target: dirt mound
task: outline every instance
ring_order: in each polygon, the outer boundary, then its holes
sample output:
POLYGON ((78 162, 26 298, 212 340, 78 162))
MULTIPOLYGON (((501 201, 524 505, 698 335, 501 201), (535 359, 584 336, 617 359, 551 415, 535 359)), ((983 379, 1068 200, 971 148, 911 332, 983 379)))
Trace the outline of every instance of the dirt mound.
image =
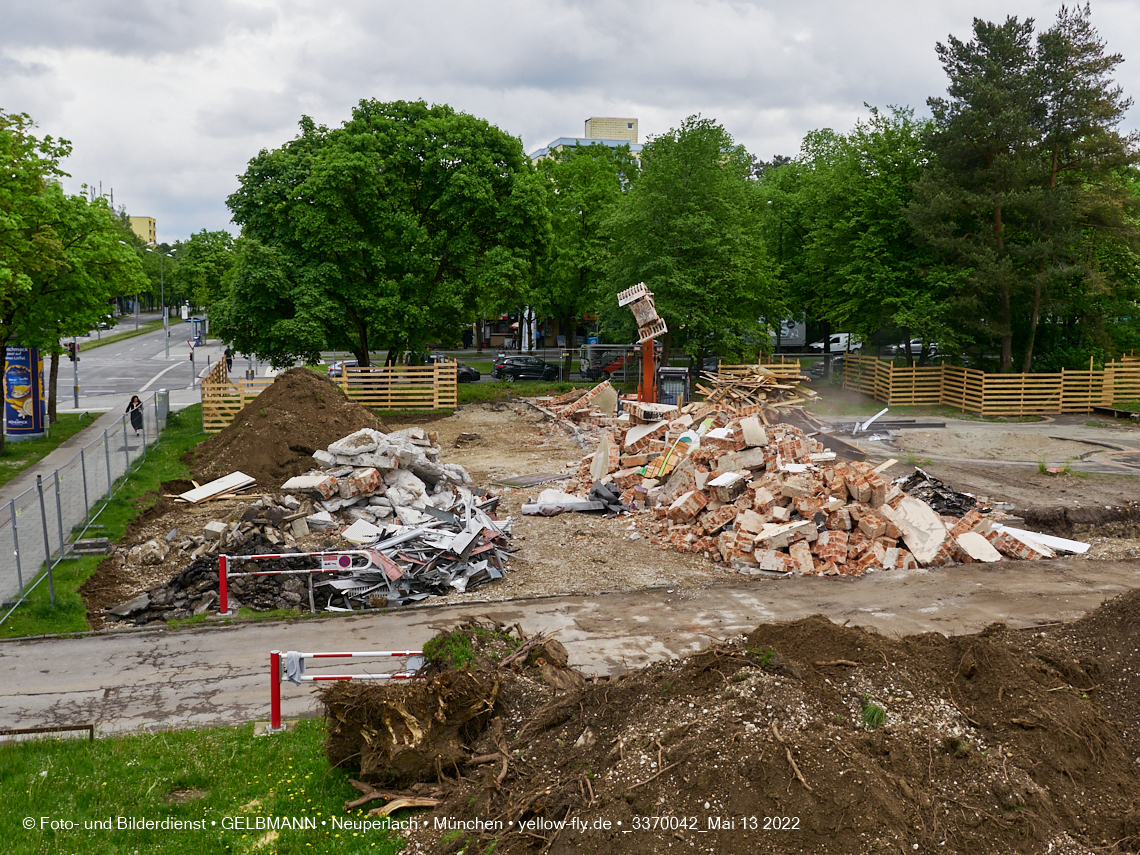
POLYGON ((781 625, 769 625, 691 656, 613 678, 554 688, 531 670, 505 676, 492 722, 467 744, 467 765, 438 766, 445 800, 407 837, 424 852, 483 851, 496 837, 495 852, 664 851, 667 847, 696 845, 721 853, 783 852, 1081 852, 1115 846, 1117 852, 1140 848, 1140 778, 1130 755, 1136 697, 1102 698, 1102 693, 1127 686, 1127 672, 1110 679, 1104 650, 1135 650, 1140 632, 1140 595, 1132 595, 1051 636, 993 626, 978 635, 949 638, 934 634, 893 639, 860 629, 838 626, 819 616, 781 625), (1101 659, 1071 652, 1074 637, 1090 649, 1102 648, 1101 659), (438 830, 434 819, 447 818, 459 835, 438 830))
POLYGON ((1116 723, 1122 740, 1131 757, 1140 757, 1140 670, 1140 590, 1133 590, 1111 600, 1073 623, 1049 628, 1030 637, 1035 649, 1042 658, 1047 657, 1068 669, 1078 667, 1087 672, 1097 686, 1094 696, 1106 716, 1116 723))
POLYGON ((361 428, 386 429, 371 410, 347 398, 338 386, 307 368, 294 368, 279 375, 271 385, 237 414, 229 426, 185 455, 182 460, 191 469, 194 479, 202 483, 238 470, 256 479, 259 487, 265 489, 278 488, 283 481, 313 467, 312 453, 361 428))

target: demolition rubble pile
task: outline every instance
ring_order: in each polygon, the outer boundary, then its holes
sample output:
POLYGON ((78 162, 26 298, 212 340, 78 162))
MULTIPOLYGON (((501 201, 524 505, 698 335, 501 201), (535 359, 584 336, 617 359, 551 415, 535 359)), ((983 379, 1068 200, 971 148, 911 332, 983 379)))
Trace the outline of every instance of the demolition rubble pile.
POLYGON ((471 478, 462 466, 442 463, 436 438, 418 426, 387 434, 365 427, 314 453, 318 467, 283 484, 284 493, 263 495, 255 501, 233 507, 227 518, 208 521, 201 534, 145 542, 122 558, 128 563, 161 564, 173 549, 185 552, 192 563, 170 581, 105 611, 104 619, 140 625, 202 614, 218 605, 218 555, 243 556, 331 550, 357 550, 342 568, 336 563, 342 557, 329 552, 327 564, 312 556, 285 557, 255 562, 230 561, 230 607, 246 606, 256 611, 296 607, 303 611, 340 611, 408 604, 430 596, 460 592, 503 575, 508 555, 509 524, 493 519, 497 500, 471 488, 471 478), (295 575, 241 576, 243 572, 293 570, 295 575), (303 572, 327 567, 328 573, 303 572))
POLYGON ((333 591, 326 608, 339 596, 348 611, 354 602, 362 606, 404 605, 430 596, 464 591, 484 582, 501 578, 506 566, 510 522, 497 522, 492 515, 498 499, 477 497, 469 474, 461 465, 441 463, 437 436, 417 426, 387 434, 365 427, 313 453, 320 469, 290 479, 283 488, 311 495, 315 511, 304 519, 310 529, 338 529, 342 540, 361 546, 365 564, 354 563, 347 575, 324 583, 333 591))
POLYGON ((468 494, 471 477, 461 465, 440 463, 441 450, 436 435, 417 426, 387 434, 370 428, 364 428, 330 444, 327 450, 319 450, 312 454, 319 467, 285 482, 283 489, 310 495, 317 510, 305 519, 309 528, 328 529, 341 527, 335 513, 354 521, 364 521, 371 524, 393 518, 403 525, 416 525, 431 520, 424 512, 426 507, 449 508, 456 502, 456 488, 468 494))
POLYGON ((652 509, 651 533, 663 543, 682 552, 698 552, 745 574, 862 575, 870 571, 1016 559, 1031 560, 1054 557, 1054 551, 1038 536, 1001 525, 1002 513, 974 507, 962 517, 940 516, 928 505, 886 481, 869 463, 844 461, 794 425, 766 425, 748 411, 705 404, 676 419, 621 426, 604 438, 597 452, 583 459, 574 492, 584 496, 596 480, 620 490, 621 501, 637 510, 652 509))

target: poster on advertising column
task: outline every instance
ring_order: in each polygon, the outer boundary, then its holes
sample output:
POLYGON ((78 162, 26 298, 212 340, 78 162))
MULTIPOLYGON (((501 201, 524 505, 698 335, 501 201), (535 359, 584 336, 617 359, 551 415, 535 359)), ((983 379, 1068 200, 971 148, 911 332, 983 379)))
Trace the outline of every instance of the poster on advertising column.
POLYGON ((7 365, 4 374, 4 433, 12 440, 40 437, 45 433, 45 402, 43 378, 43 362, 38 349, 19 346, 7 346, 7 365))

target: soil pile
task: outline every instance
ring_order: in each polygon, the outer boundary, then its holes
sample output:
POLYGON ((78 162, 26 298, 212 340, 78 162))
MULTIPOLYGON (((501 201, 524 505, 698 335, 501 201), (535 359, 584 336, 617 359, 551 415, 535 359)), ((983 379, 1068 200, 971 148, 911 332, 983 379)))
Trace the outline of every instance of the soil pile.
POLYGON ((495 852, 660 852, 672 846, 724 853, 784 852, 1041 852, 1136 851, 1140 846, 1140 776, 1132 759, 1138 710, 1130 677, 1140 624, 1140 595, 1131 594, 1056 632, 1014 632, 998 624, 977 635, 948 638, 933 634, 891 639, 863 629, 840 627, 819 616, 783 625, 769 625, 691 656, 613 678, 560 684, 558 691, 531 671, 504 674, 492 721, 467 743, 468 759, 436 768, 443 801, 406 835, 416 852, 484 851, 495 839, 495 852), (446 818, 460 834, 437 830, 435 818, 446 818))
POLYGON ((419 675, 422 679, 376 686, 353 681, 331 683, 318 692, 327 712, 326 753, 331 765, 357 767, 363 781, 409 785, 443 779, 445 769, 456 769, 472 761, 466 747, 483 737, 491 742, 494 751, 506 752, 501 720, 496 718, 488 734, 504 681, 511 675, 510 665, 522 669, 529 661, 535 676, 545 676, 552 685, 582 685, 582 677, 565 669, 567 658, 563 646, 541 634, 528 639, 498 623, 475 620, 436 636, 424 646, 426 663, 419 675))
POLYGON ((312 454, 360 428, 386 429, 371 410, 347 398, 338 385, 306 368, 294 368, 279 375, 271 385, 237 414, 229 426, 185 455, 182 461, 191 469, 194 479, 202 483, 238 470, 256 479, 259 487, 266 489, 279 487, 284 480, 304 472, 313 466, 312 454))

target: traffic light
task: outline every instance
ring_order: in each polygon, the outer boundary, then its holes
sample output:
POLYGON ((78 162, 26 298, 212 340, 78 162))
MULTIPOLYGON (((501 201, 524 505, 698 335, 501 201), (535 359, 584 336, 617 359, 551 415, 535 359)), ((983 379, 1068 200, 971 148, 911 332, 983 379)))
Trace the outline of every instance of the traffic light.
POLYGON ((77 361, 78 357, 78 347, 76 343, 72 342, 67 344, 69 360, 73 362, 77 361))

